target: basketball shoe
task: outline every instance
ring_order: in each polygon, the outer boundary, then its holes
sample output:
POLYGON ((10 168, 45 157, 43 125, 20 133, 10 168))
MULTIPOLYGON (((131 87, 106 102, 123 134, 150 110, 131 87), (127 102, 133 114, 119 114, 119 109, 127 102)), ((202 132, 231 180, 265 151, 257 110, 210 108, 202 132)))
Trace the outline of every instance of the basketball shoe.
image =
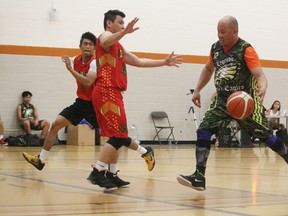
POLYGON ((25 152, 22 153, 22 154, 24 158, 25 158, 27 162, 31 164, 36 168, 39 170, 42 170, 45 165, 45 163, 42 163, 40 159, 39 160, 39 155, 36 155, 32 156, 25 152))
POLYGON ((187 176, 181 175, 181 174, 177 176, 177 181, 181 184, 185 186, 190 187, 194 189, 199 191, 203 191, 206 190, 205 184, 206 186, 205 177, 197 170, 191 175, 187 176))
POLYGON ((124 188, 129 187, 130 183, 130 182, 125 181, 119 178, 117 174, 119 171, 116 172, 116 174, 110 173, 112 172, 107 171, 106 173, 106 177, 115 185, 119 188, 124 188))
POLYGON ((7 146, 8 144, 4 139, 3 137, 0 141, 0 146, 7 146))
POLYGON ((146 147, 147 152, 140 157, 144 158, 144 159, 147 164, 149 172, 150 171, 152 171, 155 165, 155 161, 154 152, 152 148, 150 147, 146 147))
POLYGON ((113 183, 106 177, 106 170, 98 171, 93 165, 93 170, 87 178, 88 182, 90 182, 92 184, 100 186, 105 188, 105 191, 112 191, 117 189, 118 187, 113 183))

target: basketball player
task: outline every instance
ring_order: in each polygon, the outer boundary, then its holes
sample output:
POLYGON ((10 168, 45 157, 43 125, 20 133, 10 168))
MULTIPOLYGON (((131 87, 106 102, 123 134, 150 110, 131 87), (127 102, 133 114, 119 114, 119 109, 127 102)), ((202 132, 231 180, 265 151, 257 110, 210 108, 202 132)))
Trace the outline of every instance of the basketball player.
POLYGON ((70 106, 65 108, 57 117, 52 126, 44 143, 43 149, 41 151, 39 155, 32 156, 25 152, 23 152, 23 155, 26 160, 39 170, 42 170, 44 166, 50 150, 55 142, 57 135, 58 131, 62 128, 72 123, 75 126, 80 123, 80 121, 84 119, 90 123, 94 128, 98 128, 96 117, 92 103, 91 97, 95 79, 96 77, 96 62, 94 53, 95 51, 96 39, 95 35, 89 32, 85 32, 81 37, 79 47, 82 53, 77 56, 73 57, 72 64, 69 57, 65 55, 62 57, 62 61, 64 62, 67 69, 75 79, 77 84, 77 97, 74 103, 70 106))
POLYGON ((239 124, 241 128, 251 135, 258 138, 267 143, 270 148, 282 157, 288 164, 288 158, 287 147, 280 139, 276 137, 268 127, 268 122, 265 116, 265 110, 262 105, 267 87, 267 80, 262 70, 258 56, 255 50, 250 44, 238 37, 238 23, 235 17, 230 16, 226 16, 218 22, 218 41, 212 45, 209 59, 202 71, 192 99, 193 102, 196 106, 201 107, 200 92, 209 81, 214 73, 214 83, 217 90, 217 95, 212 102, 207 112, 197 131, 196 156, 196 171, 191 175, 178 175, 177 179, 179 183, 185 186, 191 187, 197 190, 206 190, 205 177, 206 165, 211 146, 211 135, 215 133, 220 125, 225 121, 231 121, 232 117, 227 113, 226 106, 226 101, 229 95, 237 90, 245 91, 251 95, 255 102, 255 108, 253 114, 244 120, 236 120, 239 124))
POLYGON ((123 146, 139 151, 143 154, 142 156, 147 162, 149 170, 152 170, 155 164, 153 149, 150 147, 143 149, 133 140, 128 135, 126 115, 124 107, 122 92, 126 91, 127 85, 127 77, 126 64, 139 67, 177 66, 182 62, 182 58, 172 52, 166 59, 156 60, 139 58, 125 49, 119 42, 125 36, 139 29, 134 25, 138 22, 139 18, 134 18, 125 28, 124 23, 125 14, 118 10, 110 10, 105 14, 104 21, 104 26, 105 32, 100 35, 97 41, 96 49, 97 61, 99 69, 96 80, 96 84, 92 94, 92 99, 101 131, 101 135, 110 138, 101 150, 99 159, 93 168, 93 170, 87 179, 92 183, 106 188, 108 190, 113 190, 119 187, 126 187, 131 183, 127 182, 119 186, 108 179, 110 175, 117 176, 117 170, 116 166, 118 161, 119 153, 119 149, 123 146), (107 173, 108 164, 110 164, 110 169, 107 173))

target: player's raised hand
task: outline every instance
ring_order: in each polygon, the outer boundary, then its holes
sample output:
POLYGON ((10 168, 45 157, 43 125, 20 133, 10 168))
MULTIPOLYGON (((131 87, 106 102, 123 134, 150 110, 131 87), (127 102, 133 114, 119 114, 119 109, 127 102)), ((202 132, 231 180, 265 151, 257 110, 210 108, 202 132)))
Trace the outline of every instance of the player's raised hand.
POLYGON ((166 59, 166 61, 165 65, 170 66, 174 66, 179 67, 179 64, 182 64, 183 59, 182 59, 181 55, 178 55, 174 54, 174 50, 166 59))
POLYGON ((139 18, 135 17, 137 18, 135 18, 127 24, 128 25, 124 28, 124 32, 127 33, 125 34, 132 33, 140 28, 138 27, 134 27, 137 22, 138 22, 139 18))
POLYGON ((67 55, 63 55, 61 59, 63 63, 64 62, 66 64, 66 68, 69 70, 72 68, 70 59, 67 55))

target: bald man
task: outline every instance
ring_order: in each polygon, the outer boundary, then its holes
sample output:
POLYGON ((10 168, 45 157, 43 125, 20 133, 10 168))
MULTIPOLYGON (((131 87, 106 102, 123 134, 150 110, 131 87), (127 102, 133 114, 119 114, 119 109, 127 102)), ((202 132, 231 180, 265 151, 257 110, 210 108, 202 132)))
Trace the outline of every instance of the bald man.
POLYGON ((177 181, 183 185, 201 191, 206 190, 206 184, 205 173, 207 160, 209 156, 211 145, 211 136, 217 132, 218 127, 225 121, 229 122, 234 119, 228 114, 226 107, 226 102, 229 95, 236 91, 244 91, 250 94, 253 98, 255 102, 255 108, 253 114, 244 120, 235 119, 239 123, 240 127, 250 135, 258 138, 265 143, 288 163, 288 159, 287 146, 277 137, 273 133, 268 126, 268 122, 265 116, 265 109, 262 105, 267 88, 267 80, 262 70, 259 58, 256 52, 252 46, 238 36, 238 22, 235 17, 229 16, 224 16, 218 23, 217 29, 219 40, 212 45, 209 58, 205 66, 202 71, 193 96, 192 101, 197 107, 201 107, 201 101, 200 92, 210 80, 213 74, 214 78, 214 84, 217 90, 217 94, 211 103, 207 112, 197 131, 196 156, 196 171, 191 175, 177 175, 177 181))

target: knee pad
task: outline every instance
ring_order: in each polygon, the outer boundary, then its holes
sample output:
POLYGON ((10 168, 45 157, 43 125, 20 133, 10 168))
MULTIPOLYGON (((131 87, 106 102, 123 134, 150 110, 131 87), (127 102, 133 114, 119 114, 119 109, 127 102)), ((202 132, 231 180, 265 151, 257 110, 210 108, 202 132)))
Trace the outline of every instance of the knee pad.
POLYGON ((106 142, 109 143, 111 145, 117 150, 121 148, 123 146, 129 147, 131 143, 132 139, 130 137, 126 138, 121 138, 111 137, 113 138, 108 138, 110 139, 106 142))
POLYGON ((209 130, 202 129, 198 129, 197 132, 197 140, 209 140, 210 142, 212 134, 209 130))
POLYGON ((266 143, 268 144, 269 148, 270 148, 282 157, 286 155, 287 153, 287 149, 285 148, 287 148, 284 142, 276 136, 275 135, 271 135, 270 137, 266 139, 266 143))
POLYGON ((198 129, 197 132, 197 141, 196 146, 200 147, 204 147, 210 149, 211 147, 211 139, 212 133, 210 131, 203 129, 198 129))
POLYGON ((271 146, 276 142, 277 138, 274 134, 272 135, 265 140, 263 141, 265 142, 269 145, 267 146, 271 146))

